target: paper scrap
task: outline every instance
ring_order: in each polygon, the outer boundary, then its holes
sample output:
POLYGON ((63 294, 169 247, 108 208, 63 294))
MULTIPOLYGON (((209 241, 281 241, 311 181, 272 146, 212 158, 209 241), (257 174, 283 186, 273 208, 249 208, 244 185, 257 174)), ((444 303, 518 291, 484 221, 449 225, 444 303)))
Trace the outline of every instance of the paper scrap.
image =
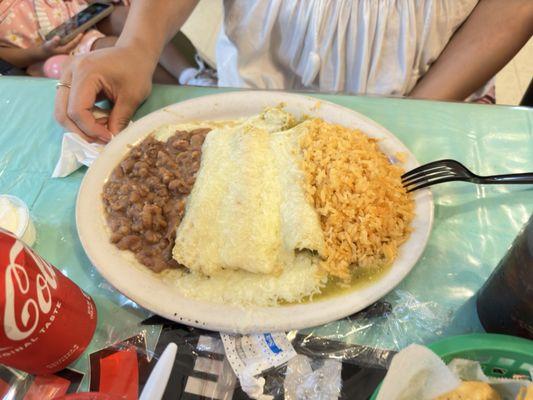
POLYGON ((297 355, 285 333, 279 333, 270 333, 246 335, 232 335, 221 333, 221 336, 227 358, 235 373, 239 379, 242 388, 252 399, 266 400, 272 398, 263 394, 264 378, 258 377, 262 372, 272 368, 277 367, 287 362, 297 355))
MULTIPOLYGON (((90 143, 79 135, 72 132, 66 132, 63 137, 60 156, 58 161, 52 174, 52 178, 59 178, 68 176, 84 165, 89 167, 102 151, 105 145, 98 143, 90 143)), ((110 110, 96 106, 91 109, 93 116, 97 119, 108 118, 110 114, 110 110)))
MULTIPOLYGON (((501 397, 503 399, 516 399, 521 390, 527 389, 528 386, 532 384, 530 380, 522 379, 496 378, 487 376, 483 371, 479 362, 465 359, 454 359, 447 365, 451 372, 463 381, 479 381, 488 383, 501 397)), ((529 371, 531 376, 533 371, 529 371)))
POLYGON ((443 394, 453 390, 460 385, 460 380, 451 372, 443 361, 437 355, 427 348, 419 345, 414 344, 407 347, 397 354, 393 358, 388 372, 384 380, 376 400, 408 400, 413 399, 426 400, 430 400, 443 394))
POLYGON ((66 132, 63 137, 60 156, 58 161, 52 174, 53 178, 65 177, 74 172, 82 166, 90 166, 103 149, 104 145, 96 143, 90 143, 77 134, 72 132, 66 132))

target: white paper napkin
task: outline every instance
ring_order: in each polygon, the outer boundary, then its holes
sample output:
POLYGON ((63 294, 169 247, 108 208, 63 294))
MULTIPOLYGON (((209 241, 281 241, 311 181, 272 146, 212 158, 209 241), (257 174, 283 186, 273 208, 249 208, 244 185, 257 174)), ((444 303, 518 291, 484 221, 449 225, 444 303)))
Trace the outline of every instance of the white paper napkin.
POLYGON ((90 143, 76 133, 70 132, 66 132, 63 137, 62 142, 61 153, 58 161, 52 174, 53 178, 65 177, 76 171, 78 169, 83 165, 90 166, 103 149, 104 145, 96 143, 90 143))
POLYGON ((443 361, 437 355, 427 348, 419 345, 413 344, 396 354, 392 361, 388 372, 384 380, 378 396, 376 400, 410 400, 414 399, 423 400, 430 400, 454 389, 460 384, 460 380, 451 372, 443 361))
MULTIPOLYGON (((53 178, 65 177, 76 171, 83 165, 89 167, 98 156, 104 147, 104 144, 90 143, 79 135, 72 132, 66 132, 63 137, 60 157, 52 174, 53 178)), ((96 119, 108 118, 111 110, 96 106, 91 110, 93 115, 96 119)))

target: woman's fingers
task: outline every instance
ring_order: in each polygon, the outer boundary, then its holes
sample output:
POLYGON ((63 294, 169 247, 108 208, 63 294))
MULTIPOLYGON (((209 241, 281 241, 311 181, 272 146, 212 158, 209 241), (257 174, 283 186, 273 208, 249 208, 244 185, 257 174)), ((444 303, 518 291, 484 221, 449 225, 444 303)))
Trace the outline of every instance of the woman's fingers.
MULTIPOLYGON (((64 127, 69 131, 75 132, 79 134, 83 134, 73 121, 71 121, 67 114, 67 108, 70 89, 66 86, 57 86, 56 96, 54 110, 54 115, 56 120, 64 127)), ((63 73, 59 82, 69 85, 72 79, 72 74, 70 68, 66 68, 63 73)))
POLYGON ((55 117, 58 122, 64 127, 66 131, 74 132, 86 140, 90 142, 104 142, 95 138, 85 135, 78 127, 74 122, 69 119, 64 110, 67 108, 69 92, 69 88, 65 87, 59 87, 57 90, 55 106, 55 117))
POLYGON ((66 128, 94 139, 107 142, 127 125, 136 108, 149 95, 151 88, 151 76, 153 72, 153 65, 140 54, 137 49, 113 47, 92 52, 84 56, 74 57, 72 63, 66 67, 65 72, 62 77, 62 82, 70 84, 70 89, 60 86, 57 93, 55 114, 58 121, 66 128), (101 119, 99 115, 93 115, 93 108, 96 101, 103 95, 114 104, 108 119, 101 119))
POLYGON ((67 107, 67 112, 68 118, 76 124, 76 126, 88 136, 108 142, 112 138, 112 134, 106 126, 98 123, 92 112, 93 107, 97 96, 102 90, 102 84, 97 77, 91 76, 78 79, 74 79, 69 95, 67 107))
POLYGON ((121 131, 128 125, 139 103, 138 101, 132 100, 132 98, 128 96, 122 96, 124 97, 119 97, 112 110, 110 115, 108 124, 110 132, 114 135, 118 134, 121 131))
MULTIPOLYGON (((67 112, 68 102, 70 90, 67 86, 59 86, 57 89, 55 104, 54 115, 56 119, 66 130, 77 134, 89 142, 105 143, 105 141, 87 135, 68 117, 67 112)), ((69 71, 61 77, 61 82, 69 84, 71 75, 69 71)), ((108 118, 106 117, 96 119, 97 123, 104 126, 107 124, 108 118)))
POLYGON ((94 100, 99 90, 93 85, 89 85, 87 89, 80 89, 80 86, 87 86, 87 82, 78 80, 74 82, 72 71, 69 65, 64 72, 60 81, 65 84, 71 85, 71 88, 64 86, 59 86, 57 89, 54 114, 56 119, 66 130, 77 133, 85 139, 91 142, 98 141, 103 142, 107 142, 111 136, 104 124, 99 124, 92 114, 91 110, 94 104, 94 100), (91 87, 95 90, 98 91, 96 94, 91 94, 91 87), (83 99, 78 97, 83 95, 83 99))

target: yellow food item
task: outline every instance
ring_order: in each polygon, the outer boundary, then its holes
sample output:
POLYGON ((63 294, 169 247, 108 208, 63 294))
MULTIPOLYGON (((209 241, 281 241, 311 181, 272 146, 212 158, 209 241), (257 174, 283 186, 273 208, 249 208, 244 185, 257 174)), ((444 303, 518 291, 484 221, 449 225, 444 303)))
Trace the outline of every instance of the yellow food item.
POLYGON ((326 282, 326 277, 319 273, 316 257, 306 253, 298 253, 295 258, 293 265, 287 268, 278 276, 271 274, 257 274, 242 270, 222 270, 209 278, 200 272, 193 271, 188 273, 180 269, 165 270, 163 274, 165 281, 177 288, 185 297, 216 303, 229 304, 242 307, 253 306, 260 306, 265 307, 276 306, 282 303, 297 303, 303 299, 320 293, 321 289, 326 282))
POLYGON ((325 250, 324 236, 322 232, 318 215, 312 204, 307 198, 304 187, 305 177, 301 167, 302 157, 299 142, 300 137, 307 132, 306 124, 300 124, 289 130, 275 133, 271 136, 271 148, 273 152, 278 173, 279 185, 281 190, 280 216, 282 221, 281 228, 283 246, 288 249, 296 249, 300 250, 309 249, 315 251, 323 257, 325 250))
POLYGON ((298 141, 294 138, 300 132, 291 130, 282 132, 294 123, 292 116, 277 109, 271 109, 236 126, 212 130, 203 144, 201 165, 192 191, 187 202, 185 215, 177 230, 173 256, 178 262, 191 270, 212 276, 224 270, 240 270, 256 273, 280 275, 285 267, 293 266, 296 250, 305 249, 320 252, 324 248, 322 232, 316 212, 306 199, 303 189, 303 173, 298 170, 298 141))
POLYGON ((520 388, 520 390, 516 398, 516 400, 533 400, 533 384, 529 384, 527 388, 524 387, 520 388))
POLYGON ((357 131, 313 118, 297 123, 292 115, 277 107, 237 123, 214 124, 203 145, 201 163, 193 189, 187 201, 185 214, 177 229, 173 257, 189 271, 167 271, 166 277, 188 297, 228 304, 270 306, 283 302, 294 303, 320 292, 330 276, 349 282, 354 267, 377 268, 393 263, 400 245, 409 236, 414 204, 401 185, 402 168, 391 164, 378 147, 376 141, 357 131))
POLYGON ((501 400, 500 396, 489 384, 485 382, 473 381, 465 381, 456 389, 438 397, 434 400, 501 400))
POLYGON ((410 232, 410 226, 414 213, 414 202, 401 185, 402 168, 392 164, 378 146, 376 140, 369 138, 361 132, 338 125, 330 124, 318 119, 312 119, 302 123, 306 128, 306 133, 301 136, 300 143, 303 154, 302 167, 306 176, 306 192, 309 200, 318 212, 325 239, 325 260, 321 266, 325 272, 346 282, 350 281, 352 268, 360 267, 378 267, 391 264, 397 256, 399 246, 406 240, 410 232))

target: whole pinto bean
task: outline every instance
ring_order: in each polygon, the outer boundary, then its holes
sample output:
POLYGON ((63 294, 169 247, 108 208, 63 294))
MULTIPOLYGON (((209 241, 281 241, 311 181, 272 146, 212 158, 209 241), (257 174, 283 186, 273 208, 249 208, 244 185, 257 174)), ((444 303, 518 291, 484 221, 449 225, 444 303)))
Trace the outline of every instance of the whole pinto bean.
POLYGON ((151 207, 149 204, 145 204, 143 207, 142 211, 141 216, 143 227, 143 228, 148 229, 152 228, 152 214, 151 207))
POLYGON ((124 250, 128 250, 135 251, 141 248, 142 244, 141 238, 139 236, 135 235, 128 235, 119 240, 117 244, 116 244, 119 249, 124 250))

